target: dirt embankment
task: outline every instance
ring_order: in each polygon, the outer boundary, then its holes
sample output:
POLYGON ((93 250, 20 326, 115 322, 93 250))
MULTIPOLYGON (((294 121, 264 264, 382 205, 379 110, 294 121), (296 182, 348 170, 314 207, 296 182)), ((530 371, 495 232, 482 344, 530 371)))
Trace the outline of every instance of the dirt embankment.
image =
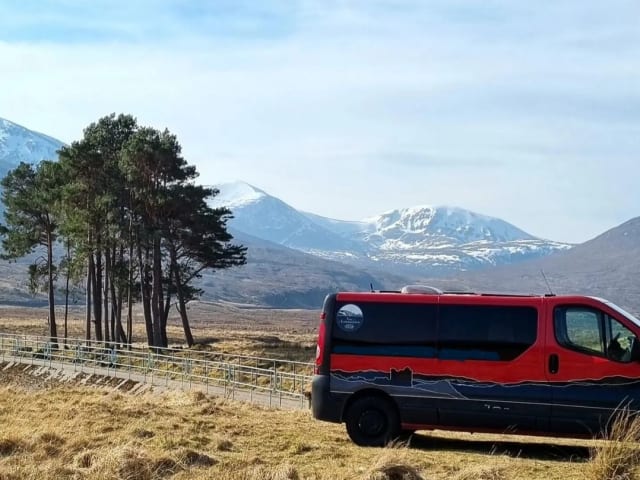
POLYGON ((150 391, 152 386, 127 379, 115 378, 97 375, 84 372, 73 372, 37 365, 29 365, 13 362, 0 363, 0 384, 7 386, 14 386, 29 390, 39 390, 55 388, 65 384, 91 387, 128 392, 134 394, 150 391))

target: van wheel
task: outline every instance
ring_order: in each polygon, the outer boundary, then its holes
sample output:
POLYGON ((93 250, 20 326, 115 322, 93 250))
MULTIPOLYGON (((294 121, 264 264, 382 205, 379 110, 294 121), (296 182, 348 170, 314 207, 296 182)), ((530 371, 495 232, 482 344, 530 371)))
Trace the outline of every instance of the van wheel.
POLYGON ((382 397, 371 396, 357 399, 351 404, 346 413, 345 420, 347 431, 353 442, 361 446, 384 446, 399 435, 400 430, 400 426, 398 414, 393 404, 389 400, 382 397))

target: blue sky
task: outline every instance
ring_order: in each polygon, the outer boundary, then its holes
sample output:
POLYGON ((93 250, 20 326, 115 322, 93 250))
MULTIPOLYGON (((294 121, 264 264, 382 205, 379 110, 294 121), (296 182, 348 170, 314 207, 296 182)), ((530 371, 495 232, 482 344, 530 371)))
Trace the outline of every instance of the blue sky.
POLYGON ((142 124, 171 129, 180 139, 186 159, 198 166, 203 184, 244 179, 298 208, 334 218, 359 219, 399 207, 423 204, 455 205, 505 219, 537 236, 580 243, 640 213, 640 3, 636 1, 540 1, 536 2, 433 0, 150 1, 11 0, 0 3, 0 116, 68 142, 80 138, 83 126, 112 111, 134 114, 142 124))

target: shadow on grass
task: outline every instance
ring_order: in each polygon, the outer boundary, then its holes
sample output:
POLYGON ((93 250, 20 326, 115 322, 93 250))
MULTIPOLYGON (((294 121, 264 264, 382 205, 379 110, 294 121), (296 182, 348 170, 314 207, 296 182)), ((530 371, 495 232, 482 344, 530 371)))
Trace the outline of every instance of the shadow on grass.
POLYGON ((213 344, 220 342, 222 340, 218 337, 206 336, 204 337, 199 337, 195 342, 193 348, 197 350, 210 350, 213 348, 213 344))
POLYGON ((521 441, 509 440, 479 439, 466 438, 458 439, 438 436, 425 433, 416 433, 410 439, 409 446, 414 449, 463 452, 496 455, 504 455, 512 457, 563 462, 571 461, 575 462, 588 461, 590 453, 589 447, 582 445, 564 445, 546 442, 527 443, 525 439, 521 441))

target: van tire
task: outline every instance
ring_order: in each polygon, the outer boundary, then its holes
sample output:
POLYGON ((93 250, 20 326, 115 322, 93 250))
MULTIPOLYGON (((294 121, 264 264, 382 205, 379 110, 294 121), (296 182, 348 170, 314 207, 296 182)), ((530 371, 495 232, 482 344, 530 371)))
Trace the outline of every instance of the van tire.
POLYGON ((384 446, 399 436, 400 430, 399 416, 396 409, 390 400, 380 396, 365 396, 357 399, 349 406, 345 416, 346 429, 353 442, 361 446, 384 446))

